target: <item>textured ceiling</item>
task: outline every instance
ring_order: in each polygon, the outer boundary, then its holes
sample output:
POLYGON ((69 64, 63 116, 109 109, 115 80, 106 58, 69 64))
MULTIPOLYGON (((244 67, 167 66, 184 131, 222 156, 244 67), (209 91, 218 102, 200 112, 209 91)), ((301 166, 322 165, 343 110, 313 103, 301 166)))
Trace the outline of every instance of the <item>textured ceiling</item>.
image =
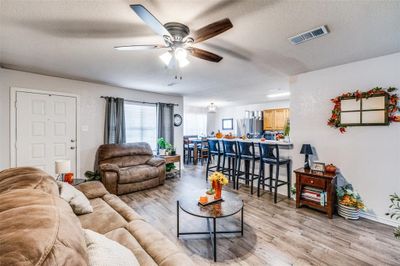
POLYGON ((86 1, 56 0, 0 0, 0 64, 6 67, 38 73, 90 81, 95 81, 135 89, 188 96, 188 100, 204 106, 211 101, 221 104, 264 102, 268 99, 264 96, 270 91, 287 90, 287 77, 291 75, 387 54, 400 52, 400 1, 297 1, 227 0, 219 1, 161 0, 155 1, 96 0, 86 1), (182 70, 183 81, 175 81, 172 73, 165 69, 158 57, 164 51, 154 50, 122 52, 114 50, 112 46, 121 45, 162 43, 162 39, 154 34, 128 7, 134 3, 142 3, 163 23, 174 21, 184 23, 194 30, 222 18, 229 17, 234 25, 232 29, 197 46, 225 57, 217 64, 190 57, 191 64, 182 70), (288 37, 321 25, 327 25, 331 34, 296 46, 289 43, 288 37))

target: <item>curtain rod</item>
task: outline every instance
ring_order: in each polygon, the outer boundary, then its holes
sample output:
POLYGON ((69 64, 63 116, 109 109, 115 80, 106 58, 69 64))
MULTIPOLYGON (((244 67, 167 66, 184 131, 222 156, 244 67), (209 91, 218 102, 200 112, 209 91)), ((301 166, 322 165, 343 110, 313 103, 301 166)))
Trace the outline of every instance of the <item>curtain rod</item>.
MULTIPOLYGON (((150 102, 140 101, 134 100, 124 99, 124 101, 137 103, 148 104, 158 104, 155 102, 150 102)), ((162 104, 167 104, 175 106, 179 106, 179 104, 171 103, 164 103, 162 104)), ((100 96, 100 98, 107 98, 111 96, 109 96, 100 96)), ((160 103, 162 103, 161 101, 160 103)))

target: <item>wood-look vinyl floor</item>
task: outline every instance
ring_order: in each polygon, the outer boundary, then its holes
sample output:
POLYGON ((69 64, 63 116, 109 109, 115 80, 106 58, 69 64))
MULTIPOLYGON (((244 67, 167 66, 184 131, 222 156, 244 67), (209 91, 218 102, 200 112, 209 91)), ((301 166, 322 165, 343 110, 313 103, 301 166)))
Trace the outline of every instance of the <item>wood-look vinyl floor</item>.
MULTIPOLYGON (((278 203, 274 205, 272 195, 266 192, 259 199, 254 193, 251 197, 248 186, 242 185, 238 193, 239 197, 244 200, 244 236, 236 235, 218 235, 217 242, 217 263, 213 262, 211 243, 208 236, 181 236, 179 240, 176 235, 176 202, 180 197, 197 196, 196 191, 207 187, 204 166, 190 166, 184 169, 181 178, 170 179, 162 186, 148 190, 124 195, 120 198, 135 210, 192 258, 197 265, 357 265, 400 265, 400 241, 393 238, 393 228, 365 219, 361 219, 357 221, 348 221, 336 215, 332 219, 328 219, 325 214, 306 208, 296 209, 294 201, 281 197, 278 203)), ((206 230, 206 220, 188 215, 181 211, 180 227, 182 231, 197 231, 206 230)), ((217 221, 217 229, 232 230, 240 227, 240 214, 226 218, 217 221)), ((233 191, 230 183, 225 189, 233 191)))

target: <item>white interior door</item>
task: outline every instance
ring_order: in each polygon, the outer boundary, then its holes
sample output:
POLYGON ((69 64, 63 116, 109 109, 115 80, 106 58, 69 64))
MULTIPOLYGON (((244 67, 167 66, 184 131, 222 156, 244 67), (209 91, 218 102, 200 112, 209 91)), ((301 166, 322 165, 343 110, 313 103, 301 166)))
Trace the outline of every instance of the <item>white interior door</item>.
POLYGON ((77 148, 76 144, 77 138, 77 119, 76 121, 77 99, 74 97, 62 96, 47 94, 24 92, 16 91, 16 166, 33 166, 41 169, 47 172, 51 175, 55 176, 55 161, 62 159, 71 160, 71 171, 76 177, 77 169, 77 148))

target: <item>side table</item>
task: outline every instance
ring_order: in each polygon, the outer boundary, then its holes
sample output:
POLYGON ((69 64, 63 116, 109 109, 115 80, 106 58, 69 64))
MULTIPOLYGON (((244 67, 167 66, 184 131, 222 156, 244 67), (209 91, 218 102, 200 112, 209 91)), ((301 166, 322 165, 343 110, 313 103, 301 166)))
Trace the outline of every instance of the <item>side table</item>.
POLYGON ((160 155, 161 158, 165 159, 166 163, 178 163, 179 165, 179 169, 172 169, 169 173, 168 171, 167 176, 174 176, 175 174, 179 174, 179 177, 181 177, 181 156, 177 154, 175 155, 160 155))
POLYGON ((334 210, 335 205, 336 193, 336 173, 318 172, 310 170, 305 170, 304 168, 300 168, 295 170, 296 176, 296 207, 299 208, 304 205, 314 208, 327 213, 328 217, 332 218, 334 210), (313 194, 318 194, 318 190, 324 193, 324 198, 326 194, 326 199, 321 203, 311 197, 306 197, 303 193, 304 187, 309 187, 313 194))

